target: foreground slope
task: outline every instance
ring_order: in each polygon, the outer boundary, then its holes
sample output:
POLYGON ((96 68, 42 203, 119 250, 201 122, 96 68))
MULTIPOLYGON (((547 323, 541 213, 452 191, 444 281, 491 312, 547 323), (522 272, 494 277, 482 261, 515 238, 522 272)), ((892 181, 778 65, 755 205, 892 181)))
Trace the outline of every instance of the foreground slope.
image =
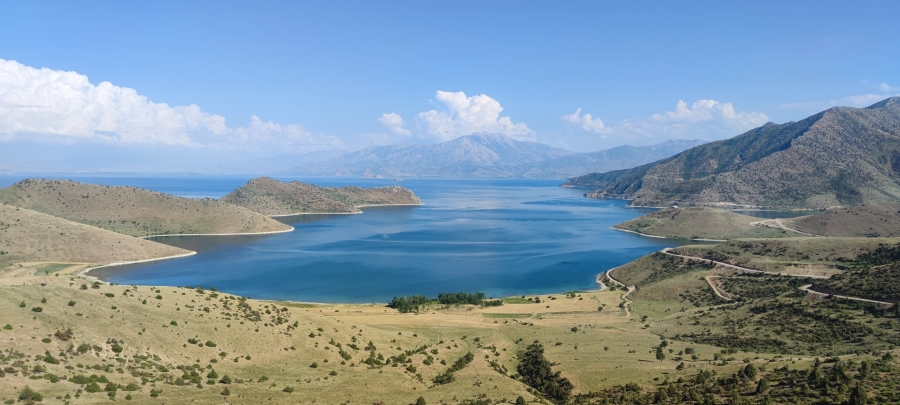
POLYGON ((248 233, 290 231, 291 227, 251 210, 231 204, 211 199, 189 199, 132 187, 116 187, 92 185, 65 180, 28 179, 17 183, 5 189, 0 189, 0 202, 25 208, 77 222, 133 236, 176 234, 203 234, 248 233))
POLYGON ((0 205, 0 256, 0 269, 4 269, 9 265, 35 262, 58 263, 104 264, 160 258, 187 254, 191 251, 129 236, 10 205, 0 205))
MULTIPOLYGON (((508 298, 501 306, 429 305, 418 313, 401 313, 381 305, 320 305, 253 300, 203 288, 94 285, 79 276, 36 277, 0 287, 0 333, 2 370, 0 400, 26 402, 40 394, 45 403, 198 403, 376 403, 407 404, 415 402, 476 405, 524 402, 548 404, 552 388, 522 376, 523 353, 538 341, 544 346, 543 375, 551 380, 556 372, 574 384, 573 395, 551 402, 586 404, 712 403, 747 404, 841 404, 863 396, 871 403, 896 403, 899 399, 897 313, 874 304, 809 295, 799 290, 808 278, 742 274, 695 260, 657 253, 615 270, 615 277, 639 287, 630 291, 612 290, 508 298)), ((874 250, 862 245, 816 245, 831 238, 779 239, 773 247, 765 240, 735 242, 713 254, 815 262, 838 261, 856 271, 898 257, 899 248, 874 250)), ((863 282, 835 286, 865 293, 879 276, 876 271, 863 282)), ((896 286, 899 272, 893 272, 889 281, 896 286)), ((878 244, 876 239, 856 238, 863 243, 878 244)), ((897 289, 877 291, 895 297, 897 289)))
POLYGON ((866 108, 835 107, 800 121, 779 125, 770 123, 730 139, 695 147, 670 158, 628 170, 591 174, 570 179, 564 186, 596 188, 589 196, 598 197, 619 197, 633 199, 632 204, 640 206, 657 206, 678 203, 760 206, 780 208, 826 208, 830 206, 895 201, 900 199, 900 98, 890 98, 866 108))
POLYGON ((360 212, 357 207, 371 205, 419 205, 423 203, 412 191, 398 186, 370 188, 351 187, 331 188, 321 187, 297 181, 282 182, 266 177, 262 177, 251 180, 245 185, 222 198, 221 201, 241 206, 266 215, 287 215, 301 213, 351 213, 360 212))

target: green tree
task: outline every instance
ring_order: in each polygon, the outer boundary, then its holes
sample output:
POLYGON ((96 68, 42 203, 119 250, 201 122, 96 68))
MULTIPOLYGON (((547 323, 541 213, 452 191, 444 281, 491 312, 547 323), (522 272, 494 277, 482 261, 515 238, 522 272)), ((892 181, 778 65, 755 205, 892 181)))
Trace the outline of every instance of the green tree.
POLYGON ((420 396, 421 397, 418 397, 415 404, 418 405, 426 405, 426 402, 424 398, 420 396))
POLYGON ((656 353, 656 359, 660 361, 664 360, 666 357, 666 356, 661 346, 657 348, 656 353))
POLYGON ((526 405, 526 401, 525 400, 522 396, 518 396, 515 402, 516 405, 526 405))
POLYGON ((558 403, 565 403, 570 398, 573 388, 573 384, 567 379, 560 376, 560 372, 553 372, 550 363, 544 356, 544 346, 537 342, 528 346, 526 350, 521 357, 517 370, 523 381, 528 385, 537 390, 552 400, 558 403))
POLYGON ((850 394, 849 401, 850 405, 865 405, 868 401, 868 396, 864 388, 858 383, 854 387, 850 394))

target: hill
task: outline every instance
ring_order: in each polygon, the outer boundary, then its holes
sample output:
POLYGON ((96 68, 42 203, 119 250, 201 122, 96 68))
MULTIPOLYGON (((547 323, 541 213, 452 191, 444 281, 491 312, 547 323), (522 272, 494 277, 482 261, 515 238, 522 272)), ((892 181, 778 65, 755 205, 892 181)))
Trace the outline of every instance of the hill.
POLYGON ((832 207, 819 214, 781 221, 793 229, 812 234, 828 236, 869 237, 883 237, 900 236, 900 203, 876 203, 842 207, 832 207))
POLYGON ((0 207, 0 269, 5 269, 12 263, 27 265, 34 262, 53 263, 78 263, 94 265, 159 258, 187 254, 191 251, 133 237, 14 206, 5 204, 0 207))
POLYGON ((629 145, 591 153, 578 153, 535 142, 518 141, 501 134, 478 133, 431 145, 393 145, 373 147, 332 157, 314 156, 297 158, 304 163, 281 172, 291 174, 334 175, 379 175, 385 177, 408 176, 437 177, 507 177, 564 178, 592 171, 628 168, 661 159, 703 142, 699 141, 671 140, 654 146, 635 147, 629 145))
POLYGON ((0 202, 112 231, 133 236, 176 234, 206 234, 251 233, 290 231, 291 227, 246 208, 212 199, 189 199, 132 187, 116 187, 92 185, 66 180, 27 179, 0 190, 0 202))
POLYGON ((791 236, 783 230, 767 227, 756 226, 751 224, 761 219, 719 209, 699 207, 689 208, 672 208, 660 210, 620 224, 613 226, 614 229, 625 230, 651 236, 687 239, 714 239, 718 240, 740 238, 777 238, 791 236))
POLYGON ((299 213, 350 213, 361 212, 357 207, 371 205, 421 205, 421 201, 412 191, 398 186, 371 188, 348 187, 334 188, 321 187, 297 181, 282 182, 266 177, 251 180, 245 185, 223 197, 221 201, 241 206, 266 215, 287 215, 299 213))
POLYGON ((626 198, 637 206, 661 206, 676 203, 689 203, 709 205, 736 205, 781 208, 826 208, 830 206, 899 201, 900 194, 900 98, 893 97, 866 108, 835 107, 802 120, 781 125, 770 123, 730 139, 714 142, 687 150, 675 156, 631 169, 578 176, 564 183, 563 187, 583 187, 596 189, 588 196, 626 198))

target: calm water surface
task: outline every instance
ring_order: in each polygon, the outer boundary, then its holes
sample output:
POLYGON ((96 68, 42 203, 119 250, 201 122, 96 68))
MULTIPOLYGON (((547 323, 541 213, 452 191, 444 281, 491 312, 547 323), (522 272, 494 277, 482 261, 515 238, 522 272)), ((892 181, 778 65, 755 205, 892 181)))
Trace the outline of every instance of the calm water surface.
MULTIPOLYGON (((92 274, 118 284, 214 286, 223 291, 256 298, 325 302, 385 302, 395 296, 457 291, 481 291, 490 296, 554 293, 596 288, 595 275, 659 249, 679 245, 677 241, 644 237, 610 229, 611 225, 643 215, 651 210, 627 208, 625 201, 582 198, 583 190, 558 188, 560 180, 509 179, 473 180, 409 179, 401 183, 368 179, 321 178, 304 180, 325 186, 357 185, 366 187, 399 184, 413 190, 427 205, 416 207, 367 207, 361 215, 309 215, 278 218, 296 228, 294 232, 273 235, 166 237, 155 240, 199 252, 191 257, 104 269, 92 274)), ((188 197, 220 197, 246 182, 247 178, 132 178, 63 176, 84 182, 112 185, 130 185, 188 197)), ((17 179, 0 177, 0 182, 9 184, 17 179)))

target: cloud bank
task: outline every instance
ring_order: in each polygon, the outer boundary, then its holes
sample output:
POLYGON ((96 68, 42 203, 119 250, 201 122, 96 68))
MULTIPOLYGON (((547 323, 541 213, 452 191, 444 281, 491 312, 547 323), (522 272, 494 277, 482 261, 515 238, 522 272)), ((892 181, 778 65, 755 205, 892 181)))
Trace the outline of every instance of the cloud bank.
POLYGON ((784 104, 780 107, 787 109, 799 110, 807 112, 816 112, 837 106, 847 106, 860 108, 869 106, 886 98, 900 96, 900 88, 883 82, 873 88, 879 92, 851 96, 823 101, 801 102, 784 104))
POLYGON ((487 132, 504 134, 519 140, 534 140, 534 133, 525 123, 515 123, 508 117, 499 116, 504 109, 498 101, 484 94, 469 97, 463 92, 448 92, 438 90, 435 97, 441 108, 419 113, 417 117, 417 123, 423 130, 425 135, 444 141, 477 132, 487 132))
POLYGON ((401 116, 395 113, 385 113, 378 119, 387 130, 395 134, 402 135, 412 135, 409 129, 404 128, 405 124, 401 116))
POLYGON ((236 149, 261 149, 307 151, 344 147, 341 141, 331 136, 313 134, 298 125, 282 125, 253 116, 246 127, 229 127, 222 116, 202 111, 197 105, 175 106, 150 101, 135 90, 103 82, 97 85, 90 83, 87 76, 72 72, 30 67, 17 62, 0 59, 0 139, 72 143, 85 140, 132 145, 148 144, 173 145, 231 150, 236 149))
POLYGON ((584 131, 598 134, 602 138, 613 138, 629 141, 651 138, 657 139, 682 138, 714 140, 733 136, 762 125, 770 120, 766 114, 755 112, 736 111, 732 103, 706 99, 700 99, 689 106, 685 101, 679 100, 674 110, 649 116, 627 119, 608 127, 599 118, 593 118, 591 114, 582 114, 581 108, 576 109, 575 113, 561 116, 561 120, 584 131))

